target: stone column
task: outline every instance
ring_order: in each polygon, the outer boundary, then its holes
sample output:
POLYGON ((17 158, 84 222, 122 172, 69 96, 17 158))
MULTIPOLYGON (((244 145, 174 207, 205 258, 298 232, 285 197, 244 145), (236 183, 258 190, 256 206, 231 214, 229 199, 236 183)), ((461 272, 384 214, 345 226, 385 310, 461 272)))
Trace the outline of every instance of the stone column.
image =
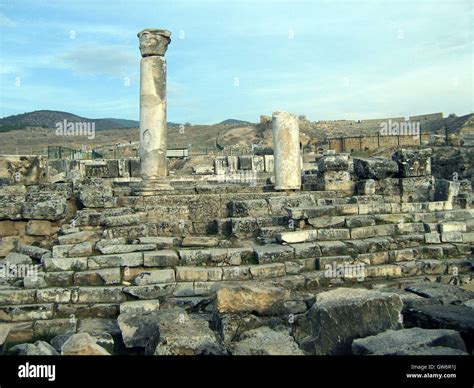
POLYGON ((301 190, 301 160, 300 149, 299 122, 297 116, 293 114, 285 112, 275 112, 272 117, 273 127, 274 171, 275 169, 275 190, 301 190))
POLYGON ((168 30, 154 29, 145 29, 138 34, 142 59, 140 63, 140 150, 141 176, 144 182, 139 192, 143 195, 151 195, 157 190, 173 190, 167 179, 167 160, 166 156, 167 146, 166 101, 166 62, 165 55, 170 39, 171 34, 168 30))

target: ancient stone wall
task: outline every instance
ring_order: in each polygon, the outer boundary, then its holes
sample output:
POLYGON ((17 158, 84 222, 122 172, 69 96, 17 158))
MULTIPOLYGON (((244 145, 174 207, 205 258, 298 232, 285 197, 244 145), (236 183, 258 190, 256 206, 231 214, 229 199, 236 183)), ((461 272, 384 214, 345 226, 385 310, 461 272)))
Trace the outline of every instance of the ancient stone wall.
POLYGON ((362 151, 371 150, 384 147, 408 146, 415 147, 420 146, 422 141, 428 141, 429 137, 428 134, 422 134, 420 137, 408 135, 384 136, 353 136, 328 139, 329 149, 334 150, 339 153, 344 152, 362 151))
POLYGON ((415 122, 420 122, 438 120, 442 120, 443 118, 443 113, 441 112, 437 113, 435 113, 420 115, 411 116, 410 115, 409 120, 415 122))

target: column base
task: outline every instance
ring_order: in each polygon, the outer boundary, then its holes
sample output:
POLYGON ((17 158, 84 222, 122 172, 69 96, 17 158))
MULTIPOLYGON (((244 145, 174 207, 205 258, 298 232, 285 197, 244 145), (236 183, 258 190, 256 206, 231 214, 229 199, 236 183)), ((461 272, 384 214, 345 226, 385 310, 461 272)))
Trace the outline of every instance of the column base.
POLYGON ((279 186, 275 186, 274 189, 277 191, 293 192, 294 191, 301 191, 301 185, 299 186, 287 186, 283 187, 279 186))
POLYGON ((164 191, 173 191, 174 187, 170 185, 169 181, 163 179, 161 180, 143 180, 139 186, 134 189, 134 194, 142 196, 152 196, 164 191))

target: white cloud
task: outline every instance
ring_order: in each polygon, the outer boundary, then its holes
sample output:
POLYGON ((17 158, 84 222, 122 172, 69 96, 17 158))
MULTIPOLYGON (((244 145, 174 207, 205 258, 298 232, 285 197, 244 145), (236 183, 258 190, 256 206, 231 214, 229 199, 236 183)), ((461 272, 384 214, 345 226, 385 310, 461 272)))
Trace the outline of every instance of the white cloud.
POLYGON ((3 14, 0 14, 0 27, 15 27, 16 25, 16 23, 3 14))
POLYGON ((137 57, 127 52, 129 48, 125 46, 112 45, 108 46, 89 45, 83 46, 73 49, 67 53, 57 57, 57 60, 69 67, 74 72, 78 74, 93 75, 103 74, 122 77, 137 72, 137 57))

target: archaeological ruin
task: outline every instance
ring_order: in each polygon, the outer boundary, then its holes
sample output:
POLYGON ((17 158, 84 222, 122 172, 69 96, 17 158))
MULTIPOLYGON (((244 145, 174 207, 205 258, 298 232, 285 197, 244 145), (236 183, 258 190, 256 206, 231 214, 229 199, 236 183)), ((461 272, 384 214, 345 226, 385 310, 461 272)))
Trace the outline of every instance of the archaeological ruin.
MULTIPOLYGON (((166 52, 172 36, 168 30, 146 29, 139 33, 140 63, 140 129, 139 155, 91 159, 57 158, 35 155, 1 155, 0 164, 0 347, 3 354, 20 355, 469 355, 474 351, 474 322, 473 254, 474 242, 474 153, 468 144, 427 144, 420 138, 404 144, 399 135, 384 137, 384 154, 362 155, 355 152, 381 150, 380 136, 355 138, 329 139, 330 147, 319 152, 303 153, 298 115, 279 111, 262 119, 273 139, 269 151, 208 155, 185 174, 170 174, 166 132, 166 52)), ((182 156, 193 162, 193 155, 182 156)))

